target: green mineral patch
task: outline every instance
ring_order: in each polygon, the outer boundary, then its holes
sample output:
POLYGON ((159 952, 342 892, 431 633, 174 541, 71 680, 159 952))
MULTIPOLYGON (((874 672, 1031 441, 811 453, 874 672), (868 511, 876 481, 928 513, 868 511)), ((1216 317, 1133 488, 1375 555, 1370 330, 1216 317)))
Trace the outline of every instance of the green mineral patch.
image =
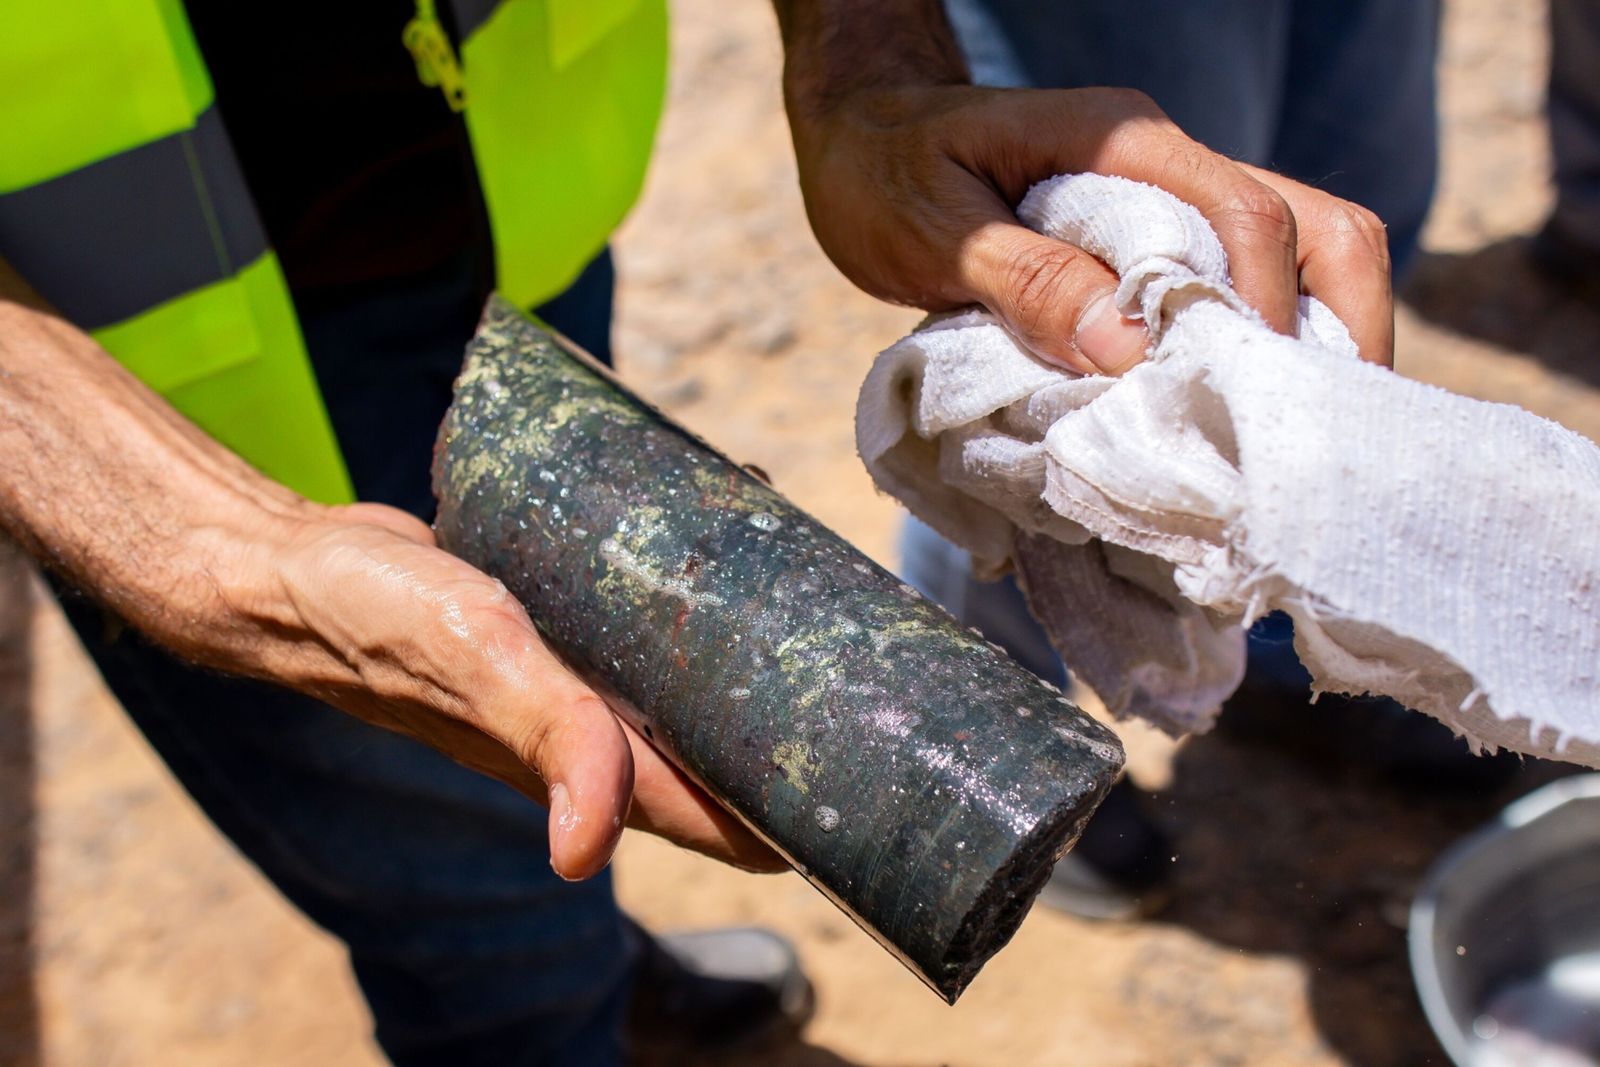
POLYGON ((785 502, 743 475, 734 473, 732 468, 718 463, 693 466, 689 474, 694 490, 708 506, 716 506, 727 510, 746 513, 775 510, 775 503, 782 506, 785 502))
POLYGON ((834 688, 840 654, 852 645, 851 638, 860 633, 860 626, 841 616, 834 616, 828 624, 800 632, 777 644, 774 649, 785 686, 789 689, 792 714, 802 716, 823 704, 834 688))
POLYGON ((597 392, 565 397, 552 403, 543 413, 542 424, 538 428, 548 435, 563 429, 577 417, 604 413, 614 418, 638 420, 638 411, 618 394, 597 392))
MULTIPOLYGON (((882 625, 874 629, 871 639, 874 651, 880 657, 886 654, 891 646, 901 642, 910 643, 923 642, 930 639, 930 628, 922 619, 911 618, 899 620, 882 625)), ((935 634, 940 637, 945 636, 941 633, 935 634)))
POLYGON ((498 484, 510 483, 516 476, 516 466, 506 461, 506 457, 496 450, 485 449, 475 453, 460 464, 460 474, 455 476, 465 485, 474 485, 486 478, 491 478, 498 484))
POLYGON ((809 747, 803 741, 789 740, 776 745, 771 756, 773 764, 783 772, 787 781, 800 793, 809 794, 811 779, 821 768, 812 761, 809 747))
POLYGON ((510 435, 522 455, 536 455, 550 449, 556 436, 578 419, 597 415, 616 420, 637 421, 640 414, 623 396, 612 391, 588 388, 587 373, 554 349, 540 366, 521 366, 522 373, 500 373, 502 364, 510 355, 499 350, 479 351, 459 378, 457 394, 468 395, 469 386, 481 398, 480 405, 485 421, 509 423, 514 432, 510 435), (564 394, 532 411, 526 406, 529 401, 559 391, 564 394))

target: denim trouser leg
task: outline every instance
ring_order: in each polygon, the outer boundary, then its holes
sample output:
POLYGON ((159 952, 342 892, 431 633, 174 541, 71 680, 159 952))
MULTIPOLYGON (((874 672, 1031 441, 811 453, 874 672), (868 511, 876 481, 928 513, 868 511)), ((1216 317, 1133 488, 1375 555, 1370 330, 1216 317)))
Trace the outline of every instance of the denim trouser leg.
POLYGON ((1374 211, 1387 226, 1394 277, 1401 278, 1415 256, 1436 183, 1438 155, 1436 78, 1439 13, 1435 0, 1298 0, 1294 5, 1290 52, 1283 89, 1281 119, 1266 166, 1374 211))
POLYGON ((1145 92, 1190 136, 1227 156, 1277 170, 1370 208, 1387 223, 1397 274, 1412 255, 1436 178, 1437 143, 1433 70, 1437 46, 1437 4, 1432 0, 1222 0, 1201 4, 1151 0, 945 0, 976 80, 990 84, 1064 88, 1095 86, 1133 87, 1145 92))
MULTIPOLYGON (((582 884, 566 884, 549 868, 545 810, 506 787, 461 767, 431 749, 275 687, 189 668, 125 631, 119 633, 93 604, 66 594, 63 605, 110 687, 172 770, 220 828, 296 905, 346 943, 384 1050, 401 1066, 619 1063, 619 1030, 636 953, 604 875, 582 884)), ((483 292, 465 266, 416 285, 355 298, 302 315, 308 344, 318 355, 319 377, 360 495, 430 516, 427 456, 483 292)), ((610 279, 608 261, 599 264, 565 303, 601 321, 556 323, 603 349, 610 279)))
POLYGON ((1553 223, 1560 234, 1585 247, 1600 250, 1600 0, 1553 0, 1551 11, 1552 60, 1548 105, 1557 192, 1553 223))

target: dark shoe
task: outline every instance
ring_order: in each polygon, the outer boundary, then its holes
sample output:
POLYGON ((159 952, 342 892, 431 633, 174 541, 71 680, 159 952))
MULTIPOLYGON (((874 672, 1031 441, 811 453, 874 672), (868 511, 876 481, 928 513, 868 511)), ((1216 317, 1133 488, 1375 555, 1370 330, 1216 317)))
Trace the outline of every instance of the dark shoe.
POLYGON ((1171 901, 1173 861, 1171 841, 1143 810, 1142 793, 1125 777, 1117 782, 1091 819, 1075 848, 1059 861, 1038 900, 1045 905, 1090 920, 1125 921, 1155 915, 1171 901))
POLYGON ((753 1051, 797 1034, 814 1010, 814 992, 790 943, 775 933, 750 926, 652 936, 640 930, 642 953, 626 1037, 632 1055, 676 1063, 694 1054, 753 1051))
POLYGON ((1547 278, 1564 288, 1573 296, 1590 301, 1600 299, 1600 248, 1589 242, 1577 240, 1552 221, 1547 223, 1533 238, 1530 251, 1533 264, 1547 278))

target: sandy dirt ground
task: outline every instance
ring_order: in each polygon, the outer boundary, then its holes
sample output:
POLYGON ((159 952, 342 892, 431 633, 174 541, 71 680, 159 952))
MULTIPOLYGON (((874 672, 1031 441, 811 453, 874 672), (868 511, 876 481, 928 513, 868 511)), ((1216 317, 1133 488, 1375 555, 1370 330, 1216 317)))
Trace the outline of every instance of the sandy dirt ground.
MULTIPOLYGON (((1423 869, 1445 845, 1489 814, 1504 795, 1425 802, 1323 758, 1294 758, 1218 737, 1178 747, 1133 726, 1125 729, 1137 778, 1156 791, 1156 813, 1173 838, 1178 900, 1159 921, 1095 926, 1040 909, 955 1008, 946 1007, 798 878, 746 876, 641 837, 626 841, 617 860, 620 898, 645 924, 662 929, 733 923, 767 923, 795 939, 818 986, 819 1009, 803 1040, 760 1061, 807 1067, 838 1065, 1406 1065, 1444 1062, 1420 1017, 1404 960, 1405 907, 1423 869)), ((367 1064, 381 1062, 340 947, 291 910, 203 819, 114 706, 55 612, 14 562, 0 569, 0 1065, 367 1064)), ((618 339, 623 371, 643 392, 742 461, 760 464, 781 488, 879 559, 890 561, 898 511, 873 492, 852 451, 850 417, 854 392, 872 353, 907 329, 917 316, 861 296, 831 270, 806 231, 779 106, 773 21, 761 3, 680 0, 671 101, 647 195, 618 241, 623 284, 618 339)), ((1456 0, 1448 4, 1443 65, 1445 148, 1441 193, 1399 323, 1399 371, 1478 396, 1513 401, 1600 438, 1600 314, 1545 286, 1527 265, 1525 241, 1548 209, 1548 153, 1540 114, 1546 49, 1542 5, 1456 0)))

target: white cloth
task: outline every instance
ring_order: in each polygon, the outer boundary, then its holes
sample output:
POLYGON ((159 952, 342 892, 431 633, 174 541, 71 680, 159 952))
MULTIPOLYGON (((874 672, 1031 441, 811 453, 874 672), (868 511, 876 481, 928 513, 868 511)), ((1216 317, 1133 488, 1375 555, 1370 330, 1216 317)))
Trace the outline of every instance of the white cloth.
POLYGON ((1229 288, 1222 246, 1200 213, 1159 189, 1116 178, 1077 174, 1036 185, 1017 210, 1029 227, 1091 251, 1119 274, 1118 306, 1145 321, 1154 340, 1148 360, 1119 379, 1079 376, 1033 357, 991 316, 975 311, 932 319, 878 356, 863 386, 857 412, 857 447, 878 485, 974 557, 976 568, 993 576, 1014 566, 1034 611, 1069 666, 1116 712, 1138 714, 1174 732, 1205 730, 1243 675, 1245 627, 1274 608, 1293 616, 1298 652, 1320 691, 1385 694, 1439 719, 1476 743, 1600 765, 1600 450, 1587 439, 1518 408, 1461 397, 1360 361, 1344 326, 1317 301, 1302 300, 1299 339, 1274 334, 1229 288))

